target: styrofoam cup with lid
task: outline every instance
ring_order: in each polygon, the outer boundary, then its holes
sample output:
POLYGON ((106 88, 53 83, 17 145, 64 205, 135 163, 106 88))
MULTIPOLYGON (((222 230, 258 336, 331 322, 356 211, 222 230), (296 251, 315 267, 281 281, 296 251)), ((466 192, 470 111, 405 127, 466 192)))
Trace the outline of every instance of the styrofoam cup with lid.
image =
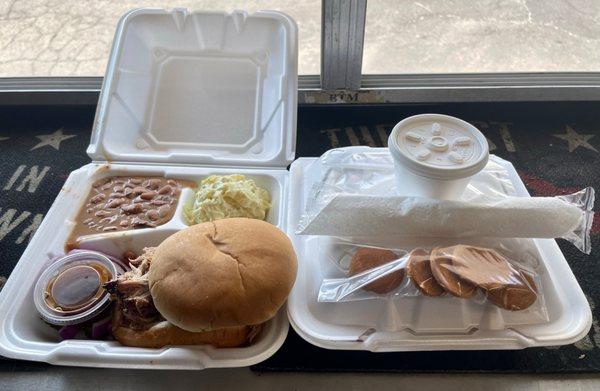
POLYGON ((465 121, 451 116, 436 114, 422 114, 409 117, 396 124, 389 137, 388 147, 394 160, 396 183, 396 190, 398 194, 451 200, 460 198, 471 178, 485 167, 489 157, 488 144, 486 138, 477 128, 465 121))

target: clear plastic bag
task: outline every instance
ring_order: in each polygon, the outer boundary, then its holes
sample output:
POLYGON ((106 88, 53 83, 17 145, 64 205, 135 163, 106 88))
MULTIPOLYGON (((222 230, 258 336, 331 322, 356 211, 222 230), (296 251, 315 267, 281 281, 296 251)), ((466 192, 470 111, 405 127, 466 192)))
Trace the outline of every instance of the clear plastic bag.
POLYGON ((492 155, 489 164, 474 177, 459 201, 446 201, 424 198, 401 196, 401 189, 396 189, 392 158, 385 148, 360 148, 352 147, 331 150, 325 154, 313 165, 311 177, 320 178, 314 185, 309 195, 306 209, 297 226, 296 233, 300 234, 348 237, 401 236, 467 238, 474 237, 565 238, 585 253, 592 251, 589 236, 593 218, 594 189, 588 188, 568 196, 546 197, 518 197, 505 169, 499 163, 500 159, 492 155))
POLYGON ((356 244, 345 240, 332 238, 321 244, 320 252, 325 255, 326 263, 323 267, 322 279, 317 298, 318 302, 347 302, 365 300, 394 300, 421 297, 431 300, 466 300, 477 305, 497 308, 505 324, 532 324, 544 322, 548 319, 540 275, 545 272, 534 244, 528 239, 514 239, 492 242, 480 241, 475 244, 459 244, 446 241, 437 246, 430 242, 423 246, 415 247, 409 244, 400 248, 390 248, 370 245, 356 244))

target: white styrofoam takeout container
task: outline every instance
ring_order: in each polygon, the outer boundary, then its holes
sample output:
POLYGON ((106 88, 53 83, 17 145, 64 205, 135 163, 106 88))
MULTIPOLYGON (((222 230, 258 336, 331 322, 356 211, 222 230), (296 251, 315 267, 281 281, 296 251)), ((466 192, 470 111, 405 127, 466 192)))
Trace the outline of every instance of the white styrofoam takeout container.
MULTIPOLYGON (((94 181, 106 176, 125 175, 161 176, 197 181, 209 175, 239 173, 253 179, 272 194, 272 205, 267 220, 285 230, 288 180, 287 165, 294 159, 296 132, 297 68, 297 28, 292 18, 278 12, 260 11, 249 15, 243 12, 225 13, 189 13, 185 10, 140 9, 129 12, 119 22, 100 98, 88 153, 93 162, 72 172, 0 294, 0 354, 7 357, 65 365, 128 368, 192 369, 245 366, 260 362, 278 350, 287 335, 288 323, 285 308, 269 322, 257 342, 248 347, 219 349, 208 346, 176 346, 154 349, 125 347, 114 341, 78 340, 60 341, 57 332, 42 322, 35 310, 32 293, 37 277, 50 257, 64 252, 64 245, 79 210, 94 181)), ((183 191, 175 215, 169 223, 159 227, 94 235, 83 241, 81 247, 119 255, 125 250, 141 251, 143 247, 157 245, 169 235, 185 227, 182 215, 183 204, 192 201, 193 191, 183 191)))
MULTIPOLYGON (((334 303, 323 303, 316 300, 323 277, 323 263, 327 263, 322 253, 330 238, 295 234, 296 227, 305 208, 312 186, 319 180, 311 166, 317 158, 299 158, 290 167, 289 209, 287 227, 299 260, 297 280, 287 302, 289 321, 297 333, 312 344, 329 349, 366 350, 376 352, 405 351, 515 349, 538 346, 553 346, 573 343, 584 337, 592 325, 592 316, 588 302, 555 240, 537 239, 531 241, 532 251, 540 262, 536 271, 540 277, 543 296, 547 309, 548 321, 531 322, 523 319, 526 311, 516 313, 449 296, 434 298, 424 296, 334 303)), ((511 163, 492 155, 489 162, 502 168, 512 186, 509 195, 529 197, 527 190, 511 163)), ((346 151, 386 153, 385 148, 349 147, 346 151)), ((393 238, 392 246, 399 244, 401 238, 393 238)), ((422 246, 421 241, 411 246, 422 246)), ((499 192, 503 186, 495 186, 499 192)))

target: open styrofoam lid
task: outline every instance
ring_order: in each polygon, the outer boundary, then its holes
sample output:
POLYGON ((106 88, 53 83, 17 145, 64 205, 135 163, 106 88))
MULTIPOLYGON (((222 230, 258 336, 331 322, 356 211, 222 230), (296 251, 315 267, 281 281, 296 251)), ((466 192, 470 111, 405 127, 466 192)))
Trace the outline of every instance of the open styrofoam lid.
POLYGON ((272 11, 260 11, 250 15, 238 11, 231 13, 190 13, 185 10, 138 9, 123 16, 118 26, 100 98, 88 153, 93 160, 102 161, 286 167, 293 159, 295 152, 297 85, 297 28, 293 20, 284 14, 272 11))

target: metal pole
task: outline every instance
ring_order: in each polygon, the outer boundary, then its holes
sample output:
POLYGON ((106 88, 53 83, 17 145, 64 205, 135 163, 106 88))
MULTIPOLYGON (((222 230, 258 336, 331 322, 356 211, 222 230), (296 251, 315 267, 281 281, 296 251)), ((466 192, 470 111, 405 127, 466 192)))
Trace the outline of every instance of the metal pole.
POLYGON ((367 0, 322 0, 322 29, 321 52, 321 85, 323 89, 328 90, 338 89, 351 90, 358 90, 361 84, 363 47, 367 0))

